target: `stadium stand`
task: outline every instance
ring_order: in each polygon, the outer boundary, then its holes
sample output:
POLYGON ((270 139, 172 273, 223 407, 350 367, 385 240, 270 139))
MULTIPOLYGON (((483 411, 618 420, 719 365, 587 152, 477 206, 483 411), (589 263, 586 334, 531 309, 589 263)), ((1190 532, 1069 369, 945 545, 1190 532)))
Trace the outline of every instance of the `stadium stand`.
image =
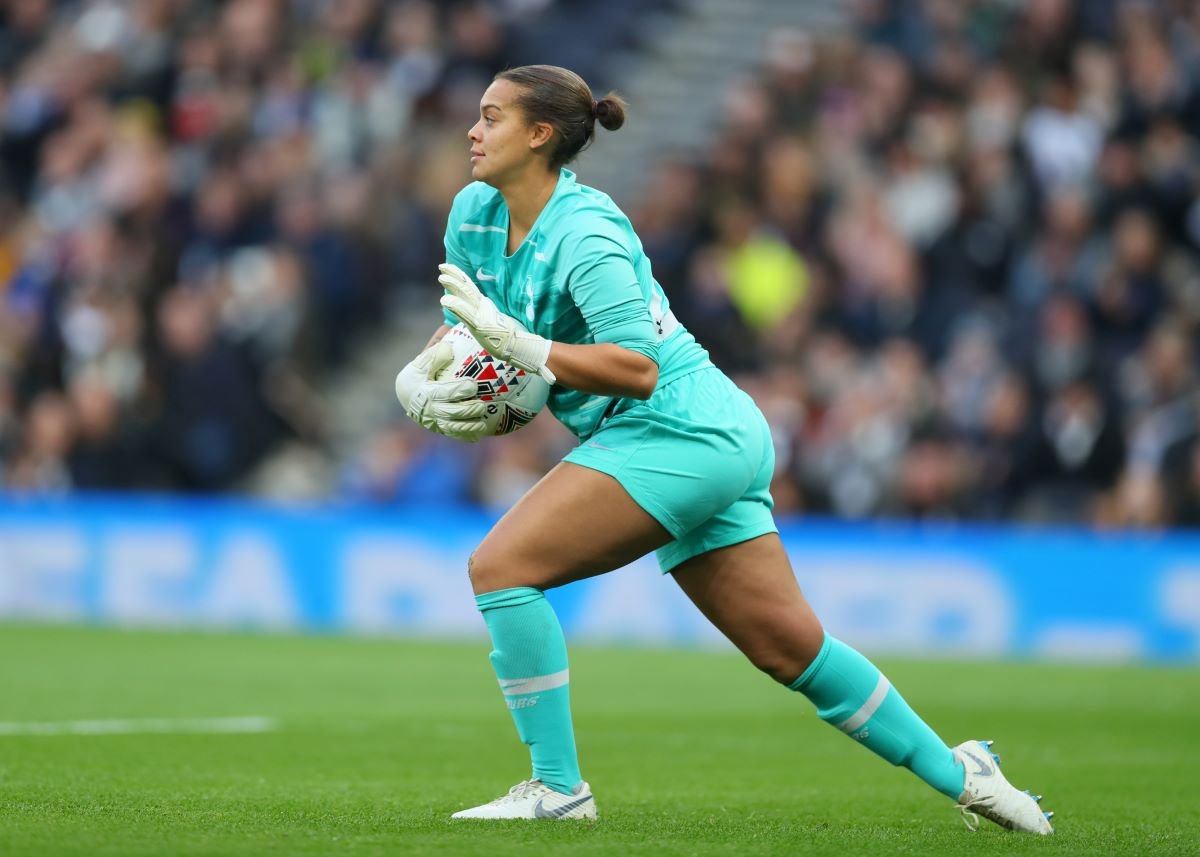
MULTIPOLYGON (((854 518, 880 516, 1089 522, 1100 527, 1200 526, 1200 355, 1200 206, 1200 15, 1189 2, 892 2, 860 0, 840 34, 776 28, 754 76, 728 81, 712 137, 697 148, 665 145, 637 197, 622 197, 679 316, 762 405, 776 431, 778 509, 854 518)), ((511 437, 463 449, 423 433, 396 414, 350 447, 334 443, 327 379, 342 378, 364 341, 389 335, 380 322, 433 299, 444 212, 464 176, 461 139, 486 79, 505 64, 542 60, 578 66, 600 89, 617 78, 606 58, 649 48, 625 2, 504 3, 355 2, 279 4, 273 2, 76 4, 21 0, 7 6, 0 44, 0 481, 9 491, 43 493, 96 489, 250 491, 254 470, 282 444, 300 445, 326 466, 313 494, 379 502, 475 502, 502 509, 557 460, 570 440, 547 418, 511 437), (563 53, 571 26, 589 34, 585 51, 563 53)), ((660 3, 659 13, 678 16, 689 4, 660 3)))

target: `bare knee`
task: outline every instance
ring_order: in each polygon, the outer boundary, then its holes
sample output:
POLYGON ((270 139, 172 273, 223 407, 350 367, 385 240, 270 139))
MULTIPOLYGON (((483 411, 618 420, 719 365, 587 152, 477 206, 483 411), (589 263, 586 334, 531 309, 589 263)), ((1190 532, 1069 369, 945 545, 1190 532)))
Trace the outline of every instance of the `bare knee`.
POLYGON ((467 569, 474 593, 478 595, 497 590, 505 587, 493 585, 497 576, 498 566, 492 561, 492 553, 482 548, 477 548, 467 559, 467 569))
POLYGON ((751 647, 744 648, 743 652, 753 665, 781 684, 790 685, 803 674, 816 658, 824 641, 824 630, 818 623, 781 638, 763 641, 751 647))
POLYGON ((790 685, 804 672, 808 665, 803 658, 794 653, 781 651, 776 649, 765 649, 760 651, 746 652, 747 657, 753 665, 779 683, 786 685, 790 685))
POLYGON ((541 586, 541 581, 537 579, 535 571, 528 562, 520 559, 507 551, 490 546, 485 542, 476 549, 468 559, 467 568, 473 590, 476 595, 522 586, 541 586))

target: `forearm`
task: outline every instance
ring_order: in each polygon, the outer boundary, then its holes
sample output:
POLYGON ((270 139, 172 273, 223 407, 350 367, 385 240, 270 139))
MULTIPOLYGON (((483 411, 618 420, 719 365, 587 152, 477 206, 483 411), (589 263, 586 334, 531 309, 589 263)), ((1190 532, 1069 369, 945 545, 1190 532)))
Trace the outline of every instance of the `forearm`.
POLYGON ((569 388, 594 394, 647 399, 652 395, 658 379, 658 368, 652 359, 642 354, 611 343, 602 343, 582 345, 569 344, 555 341, 552 346, 546 365, 557 378, 557 383, 569 388))
POLYGON ((439 266, 439 283, 447 290, 441 299, 441 305, 470 329, 476 340, 485 346, 491 354, 528 372, 535 373, 549 382, 592 394, 649 399, 658 381, 658 366, 652 358, 610 342, 579 345, 551 341, 525 329, 514 319, 499 311, 494 302, 482 293, 468 275, 455 265, 447 263, 439 266))

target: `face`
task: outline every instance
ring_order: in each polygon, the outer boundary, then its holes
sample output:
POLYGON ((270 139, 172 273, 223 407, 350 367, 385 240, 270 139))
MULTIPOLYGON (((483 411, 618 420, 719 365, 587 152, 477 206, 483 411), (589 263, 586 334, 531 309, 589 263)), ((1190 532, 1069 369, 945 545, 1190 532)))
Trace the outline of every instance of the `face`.
POLYGON ((473 179, 497 186, 524 172, 538 161, 545 161, 545 147, 552 133, 549 127, 543 123, 529 125, 516 100, 520 88, 506 80, 496 80, 486 90, 480 102, 480 118, 468 133, 473 179))

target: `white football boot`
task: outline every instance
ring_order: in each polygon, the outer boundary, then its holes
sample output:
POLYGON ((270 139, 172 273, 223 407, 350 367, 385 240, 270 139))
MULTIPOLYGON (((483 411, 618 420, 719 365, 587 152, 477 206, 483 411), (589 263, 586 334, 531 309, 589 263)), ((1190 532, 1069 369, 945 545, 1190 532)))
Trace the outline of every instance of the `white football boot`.
POLYGON ((566 819, 595 820, 597 816, 596 804, 588 783, 582 781, 571 794, 563 794, 548 787, 539 780, 533 779, 514 785, 507 794, 486 804, 454 813, 451 817, 455 819, 566 819))
POLYGON ((1052 834, 1054 830, 1050 823, 1053 812, 1043 812, 1038 804, 1042 795, 1031 795, 1029 791, 1021 791, 1012 786, 1000 771, 999 757, 990 751, 991 741, 967 741, 953 748, 954 757, 963 763, 965 771, 964 789, 958 800, 964 821, 971 830, 977 830, 979 826, 978 816, 982 816, 1007 829, 1046 835, 1052 834))

